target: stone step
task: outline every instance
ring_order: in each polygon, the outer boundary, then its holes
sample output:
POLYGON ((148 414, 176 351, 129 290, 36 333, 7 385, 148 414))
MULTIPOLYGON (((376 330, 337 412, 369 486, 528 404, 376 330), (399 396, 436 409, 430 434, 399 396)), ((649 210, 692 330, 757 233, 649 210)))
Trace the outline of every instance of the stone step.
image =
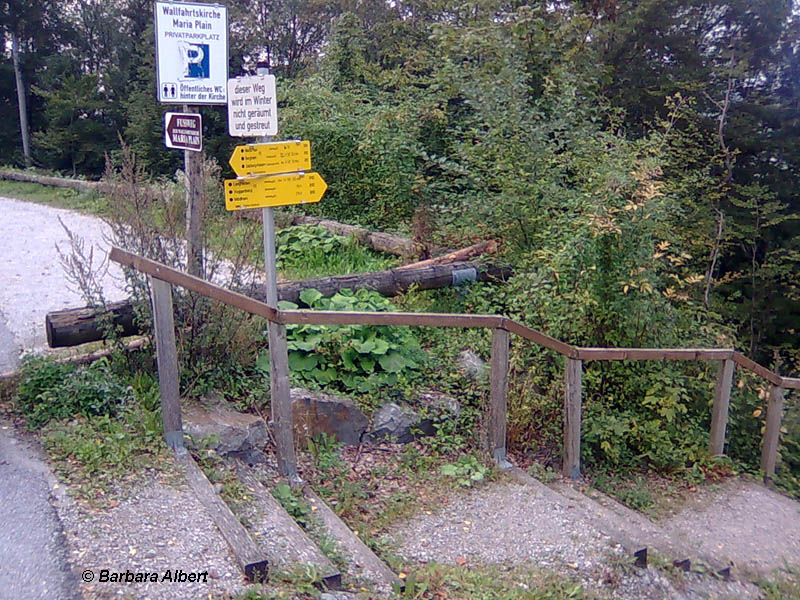
POLYGON ((341 585, 341 574, 338 569, 272 495, 269 490, 248 467, 239 463, 236 468, 238 478, 253 496, 258 506, 256 513, 250 520, 249 528, 256 542, 269 559, 272 569, 289 570, 296 565, 311 565, 320 576, 322 583, 329 589, 339 589, 341 585))

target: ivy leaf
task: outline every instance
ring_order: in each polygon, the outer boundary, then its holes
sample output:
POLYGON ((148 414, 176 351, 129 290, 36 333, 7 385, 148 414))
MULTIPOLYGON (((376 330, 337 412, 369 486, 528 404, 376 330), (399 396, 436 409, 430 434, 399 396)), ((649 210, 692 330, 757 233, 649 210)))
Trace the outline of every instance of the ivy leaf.
POLYGON ((278 301, 278 308, 281 310, 296 310, 300 307, 298 305, 292 302, 286 301, 278 301))

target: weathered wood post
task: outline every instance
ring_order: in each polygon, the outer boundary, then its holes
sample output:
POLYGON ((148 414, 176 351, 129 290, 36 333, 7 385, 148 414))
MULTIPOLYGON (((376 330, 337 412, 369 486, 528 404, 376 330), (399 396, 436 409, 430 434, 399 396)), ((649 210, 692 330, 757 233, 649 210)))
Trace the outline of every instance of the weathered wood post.
POLYGON ((710 456, 720 456, 724 454, 724 447, 730 400, 735 365, 733 359, 726 359, 719 362, 715 391, 715 397, 713 406, 709 446, 710 456))
POLYGON ((181 411, 179 393, 179 376, 173 313, 172 290, 170 283, 151 277, 149 279, 151 291, 156 346, 158 375, 161 398, 163 427, 166 442, 173 450, 178 451, 183 448, 183 437, 181 411))
MULTIPOLYGON (((186 201, 186 237, 187 271, 197 277, 203 277, 203 256, 204 252, 203 243, 203 219, 205 211, 203 160, 204 152, 186 149, 184 153, 184 169, 186 181, 185 197, 186 201)), ((185 113, 192 113, 199 112, 193 107, 184 104, 183 109, 185 113)))
POLYGON ((565 368, 566 376, 564 412, 564 454, 562 468, 562 475, 574 479, 580 477, 581 417, 582 403, 582 375, 583 363, 581 359, 565 358, 566 363, 565 368))
POLYGON ((509 331, 495 327, 492 331, 492 345, 490 383, 489 442, 489 451, 497 465, 503 469, 511 468, 511 464, 507 460, 506 438, 507 434, 507 400, 509 357, 509 331))
POLYGON ((773 385, 770 388, 766 425, 762 450, 761 463, 761 468, 765 475, 765 481, 767 482, 771 480, 775 473, 777 457, 777 451, 779 442, 785 389, 779 386, 773 385))

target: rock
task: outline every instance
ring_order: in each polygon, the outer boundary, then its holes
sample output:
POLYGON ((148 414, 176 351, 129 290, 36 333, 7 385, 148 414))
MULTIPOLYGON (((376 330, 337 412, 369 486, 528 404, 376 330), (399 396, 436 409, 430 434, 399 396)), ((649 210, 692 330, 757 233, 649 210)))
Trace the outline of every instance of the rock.
POLYGON ((319 596, 319 600, 354 600, 358 598, 358 595, 352 593, 341 591, 335 592, 325 592, 319 596))
POLYGON ((250 462, 258 462, 252 460, 253 457, 264 456, 261 450, 268 442, 269 438, 266 423, 258 416, 237 412, 219 404, 214 406, 206 407, 198 405, 187 406, 182 409, 184 433, 188 435, 187 445, 196 448, 214 449, 221 457, 231 455, 245 457, 250 462))
POLYGON ((435 390, 421 390, 417 396, 417 402, 421 405, 428 408, 431 414, 439 416, 439 418, 456 418, 460 416, 461 412, 461 406, 458 400, 435 390))
POLYGON ((464 372, 470 377, 477 379, 482 379, 488 377, 489 373, 489 367, 487 363, 481 359, 479 355, 470 349, 464 349, 459 355, 459 365, 464 372))
POLYGON ((358 445, 361 441, 361 437, 368 427, 369 422, 366 416, 355 405, 351 399, 300 388, 292 388, 290 392, 293 412, 296 443, 303 443, 307 440, 322 433, 334 436, 338 441, 347 445, 358 445))
POLYGON ((402 407, 394 403, 389 403, 380 408, 375 415, 372 430, 365 439, 370 442, 378 442, 384 440, 389 440, 401 443, 408 443, 420 435, 430 435, 434 433, 433 423, 431 419, 422 419, 419 414, 406 405, 402 407))
POLYGON ((455 399, 435 390, 422 390, 417 396, 417 403, 421 405, 423 416, 409 406, 389 403, 380 408, 374 415, 372 430, 364 437, 365 441, 374 442, 385 440, 391 440, 400 443, 408 443, 421 436, 434 435, 436 431, 435 424, 451 418, 456 418, 460 415, 461 409, 460 403, 455 399))

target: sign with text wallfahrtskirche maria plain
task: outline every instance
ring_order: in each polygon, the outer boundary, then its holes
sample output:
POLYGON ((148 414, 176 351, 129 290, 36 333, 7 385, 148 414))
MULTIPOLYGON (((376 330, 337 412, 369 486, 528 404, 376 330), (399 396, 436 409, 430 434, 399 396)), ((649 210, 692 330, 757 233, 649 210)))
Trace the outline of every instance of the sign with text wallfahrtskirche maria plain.
POLYGON ((155 31, 156 45, 158 100, 163 103, 196 105, 207 104, 227 104, 228 56, 228 40, 227 7, 221 5, 184 2, 155 2, 155 31))
POLYGON ((277 134, 277 107, 275 78, 272 74, 233 78, 228 81, 228 112, 229 134, 235 137, 250 137, 273 136, 277 134))
POLYGON ((226 209, 230 211, 239 210, 319 202, 327 188, 327 184, 317 172, 308 173, 294 173, 282 175, 251 177, 225 180, 225 195, 226 209))
POLYGON ((165 144, 168 148, 198 151, 202 151, 202 116, 198 113, 181 113, 167 112, 165 115, 165 144))
POLYGON ((310 171, 311 164, 310 141, 283 141, 277 142, 236 146, 229 162, 237 176, 262 175, 286 173, 298 171, 310 171))

